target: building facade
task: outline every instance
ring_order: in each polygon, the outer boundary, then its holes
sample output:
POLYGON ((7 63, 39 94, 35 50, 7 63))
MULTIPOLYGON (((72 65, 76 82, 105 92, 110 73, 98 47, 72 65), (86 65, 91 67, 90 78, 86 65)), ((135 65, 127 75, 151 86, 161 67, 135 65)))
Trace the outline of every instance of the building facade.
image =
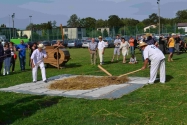
POLYGON ((177 25, 178 29, 184 29, 186 34, 187 32, 187 23, 178 23, 177 25))
POLYGON ((66 35, 68 39, 83 39, 81 38, 86 36, 86 28, 78 27, 79 28, 68 27, 64 27, 63 30, 64 35, 66 35))

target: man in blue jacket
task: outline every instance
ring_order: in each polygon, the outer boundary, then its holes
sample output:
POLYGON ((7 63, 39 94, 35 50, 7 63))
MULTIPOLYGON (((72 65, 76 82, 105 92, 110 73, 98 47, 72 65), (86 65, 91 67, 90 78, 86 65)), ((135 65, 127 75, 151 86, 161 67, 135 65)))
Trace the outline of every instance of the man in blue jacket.
POLYGON ((0 41, 0 74, 1 72, 4 58, 4 49, 0 41))
POLYGON ((24 71, 25 69, 26 57, 26 53, 27 45, 23 43, 25 42, 22 40, 21 40, 20 44, 16 46, 18 47, 16 48, 19 52, 18 57, 19 55, 20 65, 21 71, 24 71))

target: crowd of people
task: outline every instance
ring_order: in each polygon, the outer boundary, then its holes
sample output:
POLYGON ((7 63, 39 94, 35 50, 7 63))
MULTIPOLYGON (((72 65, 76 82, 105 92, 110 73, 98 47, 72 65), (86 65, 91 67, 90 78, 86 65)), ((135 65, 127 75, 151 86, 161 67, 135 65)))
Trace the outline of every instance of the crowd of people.
MULTIPOLYGON (((125 64, 127 63, 126 58, 126 56, 130 54, 131 55, 130 59, 128 63, 131 64, 136 64, 138 63, 135 52, 135 48, 137 48, 141 51, 142 55, 142 59, 144 63, 143 67, 140 69, 144 70, 149 63, 150 71, 150 78, 149 82, 151 85, 155 81, 158 69, 160 68, 160 81, 161 83, 165 83, 165 58, 164 54, 166 53, 167 47, 169 52, 168 61, 169 62, 173 61, 173 55, 176 48, 177 54, 179 54, 180 48, 182 42, 179 36, 173 33, 172 32, 171 37, 164 38, 162 34, 159 39, 160 40, 156 40, 150 33, 147 37, 146 35, 137 37, 138 38, 129 37, 131 38, 127 41, 125 38, 121 37, 120 39, 119 35, 117 35, 115 40, 114 41, 114 48, 113 55, 111 61, 111 63, 115 61, 119 61, 120 56, 122 52, 122 54, 123 60, 122 58, 122 63, 125 64)), ((37 82, 37 71, 39 66, 42 74, 42 78, 44 82, 47 82, 45 68, 43 59, 48 57, 45 50, 45 46, 43 44, 33 43, 32 46, 25 44, 23 40, 21 40, 19 45, 15 46, 13 42, 8 42, 4 44, 5 45, 0 44, 0 72, 3 68, 3 75, 10 75, 10 70, 15 73, 15 63, 17 58, 19 58, 20 68, 21 71, 25 71, 26 57, 26 51, 28 48, 29 52, 29 65, 32 69, 33 82, 37 82), (17 56, 16 51, 18 51, 18 55, 17 56), (4 62, 4 67, 3 65, 4 62)), ((97 52, 99 56, 99 64, 102 65, 104 64, 104 60, 105 44, 101 35, 98 37, 99 41, 98 44, 93 37, 91 42, 89 44, 88 49, 90 54, 91 62, 92 66, 97 64, 97 52)), ((54 46, 63 47, 64 47, 59 40, 54 46)))
POLYGON ((36 43, 36 42, 31 45, 26 45, 22 39, 19 44, 15 46, 13 42, 8 42, 4 43, 4 45, 0 43, 0 74, 2 69, 3 69, 3 75, 8 75, 10 74, 10 68, 12 69, 11 71, 14 72, 15 72, 15 63, 17 58, 19 58, 20 68, 21 71, 25 71, 26 63, 26 52, 27 48, 29 52, 29 65, 32 69, 33 82, 36 82, 37 80, 37 73, 38 67, 39 65, 42 73, 42 77, 44 82, 47 82, 44 63, 43 60, 43 58, 47 58, 47 55, 44 49, 46 48, 43 46, 45 45, 36 43), (17 56, 16 51, 18 51, 18 55, 17 56), (4 63, 4 67, 3 65, 4 63))
MULTIPOLYGON (((150 84, 154 83, 155 80, 157 75, 158 70, 160 69, 160 83, 165 83, 166 78, 165 77, 165 55, 167 50, 169 52, 168 61, 169 62, 173 61, 173 55, 176 48, 177 55, 178 54, 179 54, 181 46, 182 46, 182 42, 179 35, 172 33, 171 36, 166 37, 166 38, 162 35, 160 36, 158 40, 151 34, 140 36, 136 38, 131 37, 128 41, 125 38, 121 37, 120 39, 119 35, 117 35, 115 40, 114 41, 114 50, 111 62, 115 62, 114 61, 116 57, 116 61, 118 61, 120 57, 121 52, 122 53, 123 59, 122 63, 126 64, 126 57, 129 53, 130 52, 131 57, 129 63, 130 64, 137 64, 138 62, 135 55, 135 48, 138 47, 142 54, 142 59, 144 63, 143 67, 140 69, 145 70, 146 66, 150 67, 150 78, 149 82, 150 84)), ((92 38, 92 42, 89 43, 89 47, 88 48, 90 55, 91 61, 91 65, 95 65, 96 63, 97 55, 97 51, 98 49, 99 59, 99 64, 102 65, 104 64, 103 58, 104 56, 105 46, 104 41, 103 41, 101 36, 99 36, 99 42, 97 43, 94 38, 92 38)))

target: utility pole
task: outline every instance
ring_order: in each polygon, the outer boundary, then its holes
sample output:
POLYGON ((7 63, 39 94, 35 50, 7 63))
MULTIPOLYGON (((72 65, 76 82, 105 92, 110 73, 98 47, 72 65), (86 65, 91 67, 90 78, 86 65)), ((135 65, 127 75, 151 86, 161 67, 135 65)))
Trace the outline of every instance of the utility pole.
POLYGON ((31 32, 30 37, 32 42, 32 29, 31 20, 32 16, 30 14, 29 18, 30 16, 30 25, 31 29, 30 27, 31 32))
POLYGON ((14 12, 12 16, 13 26, 13 37, 15 37, 14 31, 15 33, 14 28, 14 20, 15 14, 14 12))
POLYGON ((158 8, 159 21, 159 37, 160 35, 160 0, 157 0, 158 8))
POLYGON ((158 33, 160 37, 160 0, 157 0, 158 8, 158 14, 159 18, 158 16, 159 20, 159 28, 158 33))
POLYGON ((10 14, 9 17, 9 36, 11 40, 11 33, 10 20, 10 14))

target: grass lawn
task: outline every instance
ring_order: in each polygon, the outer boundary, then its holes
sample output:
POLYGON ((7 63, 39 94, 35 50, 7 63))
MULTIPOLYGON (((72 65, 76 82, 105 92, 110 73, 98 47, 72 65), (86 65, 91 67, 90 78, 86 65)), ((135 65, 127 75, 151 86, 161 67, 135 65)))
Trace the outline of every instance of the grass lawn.
MULTIPOLYGON (((187 124, 187 85, 186 70, 187 54, 186 53, 179 55, 173 55, 174 62, 166 63, 166 75, 167 80, 166 84, 157 83, 152 85, 147 85, 142 88, 122 97, 123 98, 112 100, 90 100, 69 98, 50 96, 39 96, 22 94, 12 93, 0 92, 0 125, 8 124, 19 125, 96 125, 127 125, 131 124, 135 125, 148 124, 178 124, 187 124)), ((72 59, 66 64, 66 68, 59 70, 55 68, 46 68, 47 76, 49 77, 61 74, 97 75, 107 76, 106 74, 97 68, 97 66, 90 65, 90 61, 88 51, 89 50, 81 48, 77 49, 69 49, 72 59)), ((102 66, 105 68, 112 74, 117 76, 128 72, 136 70, 142 67, 142 59, 139 50, 136 50, 136 56, 139 62, 138 64, 134 65, 126 64, 122 64, 122 56, 119 62, 110 63, 113 52, 113 48, 107 48, 105 52, 104 59, 105 64, 102 66)), ((27 62, 27 71, 23 72, 20 72, 19 64, 19 60, 16 61, 16 72, 6 76, 0 76, 0 88, 7 87, 32 81, 31 71, 27 62)), ((149 69, 130 75, 131 76, 149 77, 149 69)), ((38 74, 38 79, 41 80, 41 74, 39 69, 38 74)))

